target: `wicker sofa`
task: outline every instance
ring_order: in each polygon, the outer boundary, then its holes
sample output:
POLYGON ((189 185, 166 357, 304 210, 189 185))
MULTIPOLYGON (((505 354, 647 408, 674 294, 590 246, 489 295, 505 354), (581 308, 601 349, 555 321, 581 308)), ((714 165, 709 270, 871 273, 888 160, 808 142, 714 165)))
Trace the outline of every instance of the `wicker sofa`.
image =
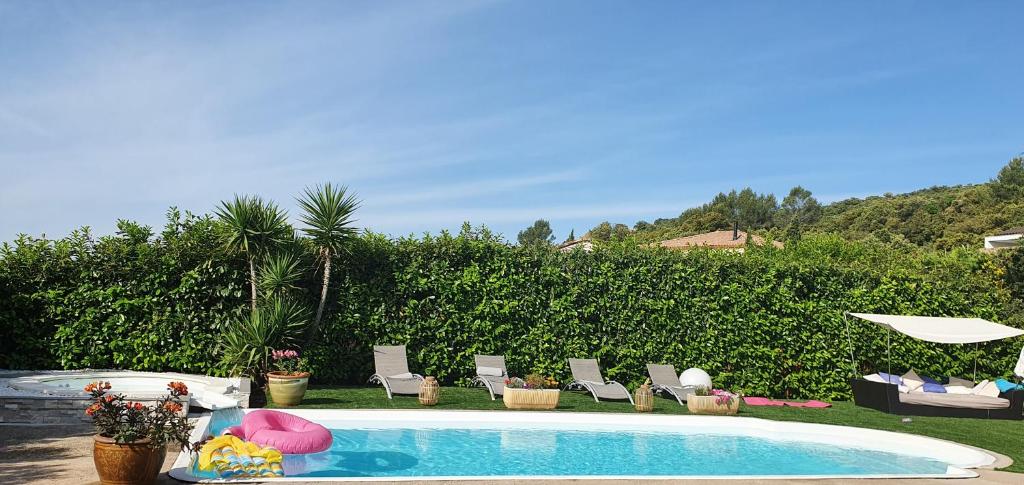
POLYGON ((927 397, 928 392, 910 395, 900 392, 897 385, 883 382, 875 382, 855 377, 851 382, 855 405, 878 410, 887 413, 901 415, 956 417, 1020 420, 1024 419, 1024 391, 1012 391, 1000 394, 998 398, 965 395, 949 396, 942 394, 927 397))

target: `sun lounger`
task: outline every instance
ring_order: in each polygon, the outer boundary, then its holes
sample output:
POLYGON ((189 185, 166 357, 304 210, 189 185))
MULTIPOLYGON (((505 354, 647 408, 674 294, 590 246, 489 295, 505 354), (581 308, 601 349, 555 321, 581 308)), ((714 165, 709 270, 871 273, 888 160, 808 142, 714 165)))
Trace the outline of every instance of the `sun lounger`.
POLYGON ((652 381, 651 389, 656 393, 666 392, 676 398, 680 405, 684 404, 688 395, 693 394, 696 390, 696 386, 681 386, 679 382, 679 376, 676 372, 673 365, 653 364, 648 363, 647 368, 652 381))
POLYGON ((412 374, 409 370, 405 345, 398 346, 374 346, 374 353, 375 373, 369 378, 369 384, 378 383, 384 386, 388 399, 392 398, 393 394, 408 394, 415 395, 419 393, 420 385, 424 379, 422 375, 412 374))
POLYGON ((504 392, 506 378, 514 381, 521 382, 521 379, 517 377, 514 378, 510 377, 503 356, 485 355, 475 355, 476 370, 477 374, 471 381, 471 385, 481 385, 487 389, 493 401, 496 395, 501 396, 504 392))
POLYGON ((566 390, 578 389, 583 388, 590 392, 597 403, 600 399, 627 400, 632 404, 633 400, 627 389, 620 383, 613 381, 606 381, 601 374, 597 359, 569 359, 570 367, 574 380, 566 386, 566 390))
POLYGON ((855 404, 862 407, 867 407, 891 414, 925 416, 959 417, 1019 420, 1024 419, 1024 391, 1010 391, 1002 393, 996 398, 982 396, 933 393, 902 393, 896 384, 876 382, 861 378, 853 378, 851 382, 855 404))

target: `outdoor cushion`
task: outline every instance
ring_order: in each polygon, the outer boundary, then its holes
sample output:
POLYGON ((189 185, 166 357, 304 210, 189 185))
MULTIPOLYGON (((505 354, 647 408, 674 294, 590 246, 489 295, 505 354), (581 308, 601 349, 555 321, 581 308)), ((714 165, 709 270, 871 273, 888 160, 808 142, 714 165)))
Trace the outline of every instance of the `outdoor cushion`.
POLYGON ((872 374, 863 376, 864 379, 873 382, 884 383, 886 382, 880 375, 876 373, 877 374, 872 374))
POLYGON ((481 376, 493 376, 498 377, 504 375, 504 372, 501 368, 482 366, 477 368, 477 373, 481 376))
POLYGON ((972 409, 1004 409, 1009 407, 1009 400, 1001 398, 977 395, 968 395, 928 393, 908 393, 899 395, 899 399, 901 403, 933 406, 972 409))
POLYGON ((996 398, 1000 393, 999 389, 994 383, 987 380, 984 380, 976 386, 972 391, 972 394, 978 396, 986 396, 996 398))
POLYGON ((920 376, 912 369, 902 376, 903 384, 909 388, 909 392, 924 392, 922 388, 924 382, 920 376))
POLYGON ((956 385, 946 385, 945 387, 946 393, 955 394, 972 394, 972 389, 968 387, 956 385))
POLYGON ((961 386, 969 388, 973 388, 976 384, 975 382, 968 380, 960 378, 954 377, 950 377, 948 384, 955 386, 961 386))
POLYGON ((1020 385, 1009 381, 1005 379, 999 379, 995 380, 995 384, 1001 393, 1005 393, 1011 391, 1024 390, 1024 385, 1020 385))
POLYGON ((887 382, 893 384, 899 385, 903 385, 902 379, 899 375, 894 375, 882 372, 877 373, 883 380, 883 382, 887 382))
POLYGON ((937 383, 926 382, 921 388, 923 392, 934 393, 946 393, 946 389, 942 385, 937 383))

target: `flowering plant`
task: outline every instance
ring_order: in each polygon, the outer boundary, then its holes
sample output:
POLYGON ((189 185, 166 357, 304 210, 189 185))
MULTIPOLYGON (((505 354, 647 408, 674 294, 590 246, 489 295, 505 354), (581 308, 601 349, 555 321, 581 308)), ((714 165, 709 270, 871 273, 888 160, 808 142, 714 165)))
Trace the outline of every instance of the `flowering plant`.
POLYGON ((272 350, 271 355, 273 362, 275 371, 284 373, 288 375, 293 375, 302 373, 305 366, 304 359, 300 358, 298 351, 294 350, 272 350))
POLYGON ((153 406, 127 400, 124 395, 108 393, 112 385, 108 382, 100 381, 87 384, 84 389, 93 398, 93 403, 85 410, 85 414, 91 417, 99 435, 109 438, 120 444, 129 443, 149 438, 149 445, 156 448, 172 443, 176 443, 187 449, 189 436, 194 426, 181 413, 183 407, 178 398, 189 395, 187 387, 183 382, 169 382, 168 386, 169 394, 153 406))
POLYGON ((551 377, 545 377, 538 374, 528 374, 525 379, 506 379, 505 382, 506 387, 518 389, 544 389, 557 388, 558 382, 551 377))
POLYGON ((737 396, 734 394, 721 389, 713 389, 703 386, 698 386, 695 390, 694 394, 698 396, 714 396, 716 397, 715 401, 717 405, 727 406, 731 405, 733 401, 737 396))

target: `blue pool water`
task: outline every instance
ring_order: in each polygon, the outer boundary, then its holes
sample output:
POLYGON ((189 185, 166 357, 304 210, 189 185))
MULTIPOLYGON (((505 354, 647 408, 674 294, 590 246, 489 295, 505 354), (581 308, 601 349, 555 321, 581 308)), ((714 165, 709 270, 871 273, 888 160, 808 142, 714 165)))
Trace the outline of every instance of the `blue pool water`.
MULTIPOLYGON (((807 475, 944 474, 948 465, 934 460, 875 451, 817 444, 771 440, 746 436, 630 431, 583 431, 528 429, 450 429, 387 428, 383 429, 332 429, 333 446, 325 452, 307 455, 286 455, 283 465, 287 477, 375 477, 577 475, 807 475)), ((212 426, 215 433, 227 423, 226 419, 212 426)))

